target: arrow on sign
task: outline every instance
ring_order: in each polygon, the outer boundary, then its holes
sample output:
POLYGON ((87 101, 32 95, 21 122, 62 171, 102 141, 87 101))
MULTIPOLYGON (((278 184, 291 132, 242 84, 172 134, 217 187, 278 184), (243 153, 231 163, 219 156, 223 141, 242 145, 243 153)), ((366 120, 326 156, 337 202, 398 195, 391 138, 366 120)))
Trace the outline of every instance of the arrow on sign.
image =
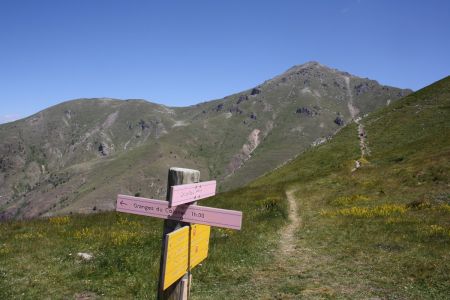
POLYGON ((204 224, 219 227, 235 229, 240 230, 242 223, 242 212, 238 211, 215 208, 195 205, 181 205, 174 207, 169 207, 169 203, 166 201, 143 198, 124 195, 118 195, 117 203, 122 205, 116 205, 116 211, 140 215, 142 215, 191 223, 204 224), (131 207, 124 208, 122 203, 131 207))
POLYGON ((127 205, 122 199, 120 203, 123 207, 124 205, 127 206, 127 205))

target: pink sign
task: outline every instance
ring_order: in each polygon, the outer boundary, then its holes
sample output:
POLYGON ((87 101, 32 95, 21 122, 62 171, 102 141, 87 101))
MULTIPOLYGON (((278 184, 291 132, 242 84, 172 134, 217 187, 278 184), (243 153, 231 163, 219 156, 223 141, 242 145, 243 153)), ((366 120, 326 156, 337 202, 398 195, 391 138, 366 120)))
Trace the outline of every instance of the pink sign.
POLYGON ((216 181, 214 180, 212 181, 202 182, 198 183, 181 185, 172 186, 170 195, 171 195, 169 202, 171 206, 176 206, 178 205, 192 202, 215 195, 216 185, 216 181))
POLYGON ((187 204, 174 207, 169 207, 169 202, 167 201, 158 200, 122 195, 118 195, 116 206, 116 211, 140 215, 150 216, 165 219, 175 220, 190 223, 204 224, 213 226, 240 230, 242 223, 242 212, 238 211, 215 208, 187 204))

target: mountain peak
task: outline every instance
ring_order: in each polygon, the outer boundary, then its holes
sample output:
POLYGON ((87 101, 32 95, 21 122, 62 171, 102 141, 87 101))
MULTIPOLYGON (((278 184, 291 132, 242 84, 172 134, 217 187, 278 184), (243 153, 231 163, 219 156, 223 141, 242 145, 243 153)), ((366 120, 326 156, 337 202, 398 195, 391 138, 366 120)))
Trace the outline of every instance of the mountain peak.
POLYGON ((306 70, 322 72, 328 72, 342 75, 352 77, 356 77, 345 71, 341 71, 337 69, 329 67, 320 63, 316 61, 309 61, 305 63, 300 65, 295 65, 287 70, 282 75, 290 74, 298 72, 305 72, 306 70))
POLYGON ((288 73, 293 71, 297 71, 308 68, 324 67, 328 68, 327 67, 323 65, 316 61, 309 61, 305 63, 300 65, 295 65, 287 70, 285 73, 288 73))

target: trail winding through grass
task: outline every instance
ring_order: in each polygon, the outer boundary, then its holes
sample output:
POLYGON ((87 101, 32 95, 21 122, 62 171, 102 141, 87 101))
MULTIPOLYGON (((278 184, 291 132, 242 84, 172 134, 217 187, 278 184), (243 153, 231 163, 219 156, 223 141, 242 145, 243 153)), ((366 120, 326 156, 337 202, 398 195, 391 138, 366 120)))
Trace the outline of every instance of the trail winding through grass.
POLYGON ((253 275, 253 285, 252 290, 256 292, 255 297, 259 299, 295 299, 290 293, 286 294, 283 288, 286 284, 291 284, 292 278, 296 278, 302 271, 302 266, 307 255, 303 253, 305 249, 299 249, 296 235, 302 224, 301 218, 298 213, 298 208, 297 201, 295 194, 298 190, 290 188, 286 190, 286 195, 288 203, 288 218, 290 222, 285 226, 280 229, 277 241, 278 247, 273 250, 275 254, 272 263, 261 268, 255 271, 253 275))
POLYGON ((295 248, 295 233, 301 224, 301 220, 298 214, 298 209, 296 201, 294 194, 296 191, 291 189, 286 191, 287 200, 289 204, 288 215, 290 222, 286 227, 282 229, 280 243, 280 250, 283 255, 287 255, 291 253, 295 248))

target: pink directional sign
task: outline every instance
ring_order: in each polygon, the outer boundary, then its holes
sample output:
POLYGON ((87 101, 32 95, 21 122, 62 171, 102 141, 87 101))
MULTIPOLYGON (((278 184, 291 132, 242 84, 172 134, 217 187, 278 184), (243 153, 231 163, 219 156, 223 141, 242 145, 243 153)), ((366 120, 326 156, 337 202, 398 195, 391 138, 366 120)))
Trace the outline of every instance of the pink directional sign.
POLYGON ((116 206, 116 211, 140 215, 150 216, 164 219, 168 219, 190 223, 204 224, 213 226, 240 230, 242 223, 242 212, 238 211, 215 208, 187 204, 174 207, 169 207, 169 202, 167 201, 158 200, 122 195, 118 195, 116 206))
POLYGON ((178 205, 192 202, 215 195, 216 185, 216 180, 191 184, 180 185, 172 186, 171 189, 171 196, 169 202, 171 206, 176 206, 178 205))

